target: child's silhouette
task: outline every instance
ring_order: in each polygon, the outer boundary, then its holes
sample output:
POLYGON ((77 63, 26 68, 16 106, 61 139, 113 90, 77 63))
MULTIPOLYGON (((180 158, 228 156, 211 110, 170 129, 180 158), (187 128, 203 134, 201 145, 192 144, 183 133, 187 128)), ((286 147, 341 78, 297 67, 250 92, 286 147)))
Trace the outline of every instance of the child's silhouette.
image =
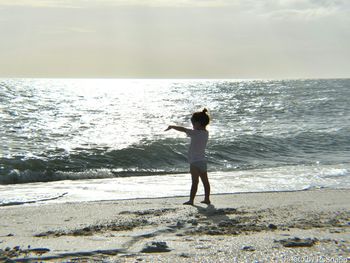
POLYGON ((208 130, 207 132, 206 127, 209 123, 209 116, 207 113, 207 109, 202 110, 204 111, 192 113, 191 121, 194 129, 189 129, 179 126, 174 126, 170 125, 165 131, 172 129, 182 132, 186 133, 191 139, 188 155, 188 160, 190 164, 190 170, 192 178, 192 183, 190 195, 190 200, 183 205, 193 205, 197 190, 199 181, 199 178, 201 178, 204 187, 205 195, 205 199, 200 203, 210 204, 210 186, 207 173, 207 162, 205 156, 205 150, 207 143, 209 135, 208 130))

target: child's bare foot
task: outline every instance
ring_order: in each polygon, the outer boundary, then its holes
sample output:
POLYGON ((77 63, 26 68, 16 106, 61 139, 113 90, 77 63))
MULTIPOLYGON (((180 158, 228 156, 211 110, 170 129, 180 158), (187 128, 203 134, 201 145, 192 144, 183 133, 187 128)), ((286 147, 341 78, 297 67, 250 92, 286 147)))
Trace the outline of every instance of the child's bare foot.
POLYGON ((212 203, 208 200, 204 200, 200 202, 204 204, 210 205, 212 203))
POLYGON ((193 202, 192 201, 188 201, 184 203, 182 204, 184 205, 193 205, 193 202))

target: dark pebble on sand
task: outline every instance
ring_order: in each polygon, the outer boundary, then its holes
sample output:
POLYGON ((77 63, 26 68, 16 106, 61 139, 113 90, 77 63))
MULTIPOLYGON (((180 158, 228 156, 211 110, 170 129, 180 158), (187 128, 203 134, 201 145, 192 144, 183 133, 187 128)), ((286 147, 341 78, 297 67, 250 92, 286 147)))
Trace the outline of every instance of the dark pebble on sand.
POLYGON ((190 255, 186 253, 181 253, 179 256, 183 258, 190 258, 190 255))
POLYGON ((195 219, 191 219, 186 222, 189 223, 195 226, 198 225, 198 221, 195 219))
POLYGON ((20 246, 16 246, 12 249, 15 251, 19 251, 20 250, 20 246))
POLYGON ((185 223, 182 221, 178 221, 176 225, 177 228, 181 228, 184 227, 185 223))
POLYGON ((221 227, 232 227, 240 223, 239 222, 239 221, 235 219, 231 219, 227 220, 223 220, 219 222, 218 226, 221 227))
POLYGON ((276 230, 277 228, 277 226, 273 224, 269 224, 268 227, 268 228, 272 230, 276 230))
POLYGON ((209 235, 222 235, 225 233, 223 231, 219 230, 212 229, 214 230, 208 230, 207 233, 209 235))
POLYGON ((315 239, 308 238, 304 239, 301 239, 297 237, 293 238, 285 239, 277 241, 285 247, 311 247, 319 240, 315 239))
POLYGON ((140 251, 143 253, 154 253, 169 252, 171 251, 166 243, 167 242, 158 242, 154 241, 150 243, 147 243, 145 247, 140 251))
POLYGON ((249 251, 250 252, 255 251, 255 248, 252 246, 245 246, 241 249, 244 251, 249 251))

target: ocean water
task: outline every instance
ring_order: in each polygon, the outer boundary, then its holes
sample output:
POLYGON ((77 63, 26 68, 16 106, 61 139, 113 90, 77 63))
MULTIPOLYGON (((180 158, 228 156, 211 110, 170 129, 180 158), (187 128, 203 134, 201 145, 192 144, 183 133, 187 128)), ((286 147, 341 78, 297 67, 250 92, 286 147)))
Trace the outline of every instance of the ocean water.
POLYGON ((214 193, 299 190, 315 188, 350 188, 350 79, 276 80, 140 80, 96 79, 0 79, 0 204, 34 202, 40 200, 97 200, 187 195, 190 185, 186 157, 189 138, 175 131, 163 132, 170 123, 190 127, 191 114, 206 107, 212 118, 209 126, 210 140, 207 149, 209 175, 214 193))

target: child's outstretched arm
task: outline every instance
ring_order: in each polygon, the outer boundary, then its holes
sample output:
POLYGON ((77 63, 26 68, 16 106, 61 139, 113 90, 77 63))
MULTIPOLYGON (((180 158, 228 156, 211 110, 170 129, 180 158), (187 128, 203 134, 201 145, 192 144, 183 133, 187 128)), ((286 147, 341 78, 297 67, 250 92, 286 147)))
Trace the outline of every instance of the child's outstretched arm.
POLYGON ((186 132, 187 130, 187 129, 181 126, 175 126, 172 125, 168 126, 168 128, 164 131, 167 131, 171 129, 172 129, 182 132, 186 132))

